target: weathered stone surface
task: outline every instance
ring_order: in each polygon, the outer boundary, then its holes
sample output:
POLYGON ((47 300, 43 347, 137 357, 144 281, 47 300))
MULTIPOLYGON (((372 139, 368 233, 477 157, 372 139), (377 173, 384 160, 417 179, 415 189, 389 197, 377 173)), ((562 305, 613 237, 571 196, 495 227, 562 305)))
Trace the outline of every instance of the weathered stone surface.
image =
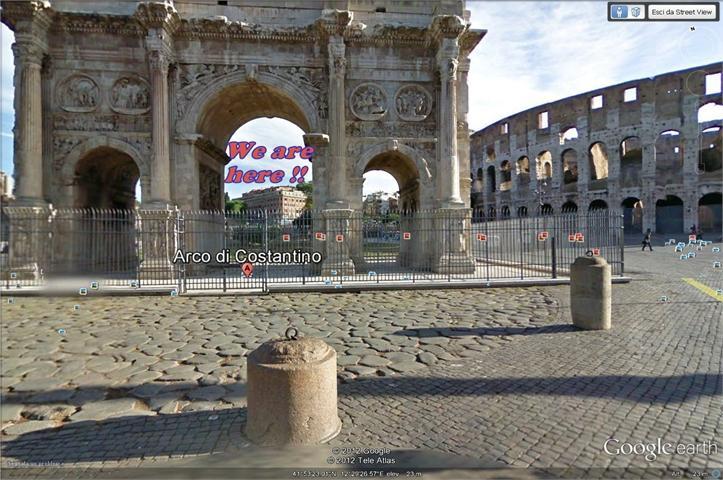
POLYGON ((76 406, 61 404, 48 404, 46 405, 38 405, 27 408, 23 413, 24 417, 33 420, 52 420, 58 422, 64 420, 71 415, 77 410, 76 406))
POLYGON ((5 402, 1 402, 0 405, 0 423, 4 423, 8 421, 16 420, 20 418, 20 415, 24 407, 22 404, 13 404, 5 402))
POLYGON ((391 361, 380 356, 372 355, 367 355, 360 359, 359 364, 364 366, 373 367, 382 367, 388 365, 391 361))
POLYGON ((54 421, 48 420, 38 421, 34 421, 27 421, 10 425, 3 429, 3 433, 7 435, 20 435, 41 430, 55 428, 59 425, 54 421))
POLYGON ((248 360, 247 422, 245 432, 249 439, 255 443, 267 446, 302 445, 312 445, 329 440, 339 433, 341 425, 337 409, 337 376, 336 354, 333 348, 319 338, 303 337, 297 340, 276 340, 265 343, 251 353, 248 360))
POLYGON ((218 386, 206 386, 208 387, 197 388, 187 393, 187 398, 193 401, 198 400, 211 401, 220 399, 226 392, 225 388, 218 386))
POLYGON ((139 401, 133 398, 119 398, 117 399, 107 400, 87 403, 82 406, 80 411, 77 412, 69 418, 73 421, 94 420, 98 421, 132 411, 139 401))

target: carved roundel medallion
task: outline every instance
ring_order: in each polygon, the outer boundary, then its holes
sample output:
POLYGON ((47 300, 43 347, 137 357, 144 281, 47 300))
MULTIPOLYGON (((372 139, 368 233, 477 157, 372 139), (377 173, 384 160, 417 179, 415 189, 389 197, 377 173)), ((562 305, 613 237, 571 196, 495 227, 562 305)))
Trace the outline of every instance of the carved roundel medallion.
POLYGON ((109 98, 111 107, 115 112, 125 114, 139 114, 146 113, 150 108, 150 88, 146 81, 140 78, 132 76, 119 78, 114 84, 109 94, 109 98))
POLYGON ((395 105, 398 116, 403 120, 408 121, 420 121, 426 119, 432 109, 432 97, 428 91, 422 87, 417 85, 408 85, 400 87, 395 96, 395 105))
POLYGON ((100 97, 98 85, 89 77, 84 75, 74 75, 67 78, 60 86, 57 91, 57 101, 61 108, 69 112, 78 112, 78 113, 95 111, 98 106, 100 97))
POLYGON ((387 112, 387 99, 383 89, 379 86, 371 83, 365 83, 357 86, 353 91, 350 98, 350 106, 353 114, 361 120, 376 120, 382 118, 387 112))

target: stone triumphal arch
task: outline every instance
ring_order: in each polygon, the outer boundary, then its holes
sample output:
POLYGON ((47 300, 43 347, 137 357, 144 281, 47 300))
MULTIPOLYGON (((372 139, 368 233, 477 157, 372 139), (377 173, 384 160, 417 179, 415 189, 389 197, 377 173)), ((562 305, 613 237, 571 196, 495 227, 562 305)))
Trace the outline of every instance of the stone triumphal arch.
MULTIPOLYGON (((410 2, 355 0, 311 0, 300 2, 185 0, 145 1, 121 0, 2 0, 3 22, 15 32, 15 167, 17 204, 38 207, 129 207, 130 185, 139 180, 144 209, 222 209, 226 144, 237 127, 254 118, 275 116, 289 120, 305 131, 304 142, 314 148, 314 205, 325 210, 324 217, 342 221, 361 207, 361 193, 364 171, 383 168, 398 179, 405 208, 441 211, 460 226, 469 220, 469 134, 467 122, 469 54, 486 32, 471 29, 464 1, 410 2)), ((463 240, 456 254, 433 259, 439 269, 471 269, 463 240)))

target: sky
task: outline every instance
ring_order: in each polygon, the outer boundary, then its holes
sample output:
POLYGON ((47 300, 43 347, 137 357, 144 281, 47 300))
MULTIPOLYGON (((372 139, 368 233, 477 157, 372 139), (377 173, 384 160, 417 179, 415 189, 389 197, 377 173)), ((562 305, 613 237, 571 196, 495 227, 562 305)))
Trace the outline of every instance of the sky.
MULTIPOLYGON (((614 84, 705 64, 723 61, 723 39, 720 33, 720 22, 607 22, 606 2, 566 1, 562 2, 468 1, 466 6, 471 12, 472 28, 486 29, 488 33, 471 55, 471 67, 468 79, 470 93, 468 122, 471 129, 478 130, 506 116, 555 100, 614 84)), ((12 34, 3 24, 1 32, 0 123, 0 149, 3 171, 12 172, 13 87, 12 34)), ((294 125, 279 119, 258 119, 247 124, 234 134, 231 141, 253 141, 268 147, 280 145, 302 145, 302 131, 294 125)), ((291 177, 291 169, 297 165, 309 165, 305 160, 246 160, 232 161, 240 169, 282 169, 286 170, 285 181, 291 177)), ((365 175, 364 194, 382 190, 393 194, 398 188, 394 179, 384 172, 370 172, 365 175)), ((235 184, 226 187, 232 199, 258 185, 235 184)), ((312 180, 311 171, 305 180, 312 180)))

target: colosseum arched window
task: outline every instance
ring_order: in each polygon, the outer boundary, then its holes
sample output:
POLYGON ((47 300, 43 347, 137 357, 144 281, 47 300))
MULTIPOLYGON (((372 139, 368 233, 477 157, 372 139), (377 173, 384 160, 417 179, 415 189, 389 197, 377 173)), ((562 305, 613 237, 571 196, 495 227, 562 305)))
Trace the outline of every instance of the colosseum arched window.
POLYGON ((684 205, 682 199, 674 195, 668 195, 663 199, 657 200, 655 209, 656 219, 656 233, 680 233, 684 231, 684 205))
POLYGON ((561 154, 563 173, 563 187, 565 191, 573 191, 577 189, 578 173, 578 165, 577 152, 573 149, 567 149, 561 154))
POLYGON ((578 138, 578 130, 574 127, 572 127, 567 129, 562 133, 560 133, 560 145, 563 145, 567 143, 567 142, 578 138))
POLYGON ((717 178, 720 176, 722 167, 721 162, 723 155, 721 144, 723 133, 721 127, 723 123, 723 105, 711 102, 704 105, 698 110, 698 120, 701 130, 699 135, 698 158, 698 170, 700 174, 717 178))
POLYGON ((526 156, 522 156, 517 160, 516 165, 516 174, 517 172, 518 185, 523 188, 529 185, 530 181, 530 169, 529 158, 526 156))
POLYGON ((500 191, 506 191, 512 189, 512 171, 510 161, 506 160, 501 163, 500 168, 500 185, 499 187, 500 191))
POLYGON ((545 204, 538 205, 538 214, 544 216, 546 216, 553 215, 554 211, 554 209, 551 204, 547 203, 543 203, 545 204))
POLYGON ((607 187, 608 167, 608 156, 606 147, 603 142, 594 142, 589 149, 589 162, 590 180, 589 189, 592 190, 604 189, 607 187))
POLYGON ((537 155, 536 160, 537 179, 548 179, 552 177, 552 154, 548 151, 544 151, 537 155))
POLYGON ((700 137, 699 157, 698 162, 699 173, 708 175, 712 174, 718 177, 722 167, 722 154, 721 143, 723 135, 721 131, 721 127, 717 126, 708 128, 702 131, 700 137))
POLYGON ((486 155, 486 160, 489 162, 495 162, 496 160, 496 153, 493 146, 489 146, 488 145, 485 151, 486 155))
POLYGON ((489 192, 497 192, 497 176, 495 173, 495 167, 491 165, 487 169, 487 186, 486 190, 489 192))
POLYGON ((698 109, 698 122, 701 123, 719 120, 723 120, 723 105, 714 102, 710 102, 703 105, 698 109))
POLYGON ((661 186, 682 183, 683 155, 680 132, 673 130, 668 130, 659 134, 655 143, 655 169, 656 185, 661 186))
POLYGON ((487 179, 486 192, 493 192, 497 191, 496 182, 496 177, 495 170, 494 166, 489 166, 487 169, 487 179))
POLYGON ((643 223, 643 203, 638 197, 626 197, 621 203, 624 221, 623 222, 624 228, 626 233, 637 232, 641 232, 643 223))
POLYGON ((723 229, 723 198, 720 192, 704 194, 698 201, 698 209, 699 229, 714 235, 719 234, 723 229))
POLYGON ((621 142, 620 149, 620 184, 622 188, 636 187, 641 186, 642 162, 642 143, 638 137, 628 137, 621 142))
POLYGON ((600 199, 596 199, 591 202, 588 209, 589 211, 600 210, 608 209, 608 205, 607 204, 604 200, 600 199))
POLYGON ((578 208, 576 203, 570 200, 569 200, 562 205, 561 209, 562 213, 572 213, 577 212, 578 208))

